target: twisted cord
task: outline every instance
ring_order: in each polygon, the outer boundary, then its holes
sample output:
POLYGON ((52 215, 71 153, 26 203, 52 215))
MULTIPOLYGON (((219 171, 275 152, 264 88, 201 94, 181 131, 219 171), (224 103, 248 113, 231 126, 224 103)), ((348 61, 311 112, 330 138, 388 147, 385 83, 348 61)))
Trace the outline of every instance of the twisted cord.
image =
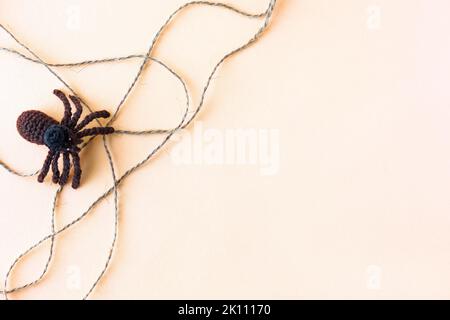
MULTIPOLYGON (((101 279, 106 272, 112 258, 118 234, 118 220, 119 216, 118 201, 118 186, 130 175, 148 162, 170 139, 177 131, 188 126, 197 116, 204 103, 208 89, 214 75, 217 71, 220 65, 224 63, 227 59, 246 48, 259 39, 269 25, 277 0, 271 0, 268 9, 262 14, 247 14, 228 5, 203 1, 195 1, 185 4, 173 13, 157 34, 139 70, 138 74, 119 105, 116 109, 115 114, 116 116, 120 109, 141 75, 148 60, 156 61, 150 57, 151 52, 157 40, 165 27, 176 14, 183 9, 191 5, 200 4, 222 7, 229 9, 249 17, 265 17, 264 24, 253 37, 247 43, 224 56, 213 69, 203 90, 200 101, 192 117, 186 121, 189 110, 189 96, 186 85, 181 77, 168 67, 164 65, 183 85, 186 94, 187 102, 186 110, 181 121, 176 128, 169 130, 159 130, 135 131, 119 130, 118 134, 159 134, 168 133, 162 142, 143 160, 127 171, 117 181, 111 154, 107 144, 106 137, 103 137, 104 146, 111 168, 114 185, 92 203, 86 211, 79 217, 63 227, 59 231, 54 231, 54 220, 52 223, 52 233, 41 240, 32 246, 17 258, 11 266, 7 274, 5 282, 5 289, 0 292, 4 294, 6 299, 8 294, 34 285, 41 281, 48 270, 53 251, 54 238, 75 225, 88 215, 93 208, 112 193, 114 193, 115 221, 115 232, 106 263, 99 276, 89 291, 83 299, 87 299, 101 280, 101 279), (26 285, 12 289, 8 289, 7 282, 10 274, 19 261, 30 252, 48 240, 51 240, 51 250, 46 264, 41 276, 36 280, 26 285)), ((76 95, 63 79, 53 71, 50 67, 67 66, 74 66, 74 64, 47 64, 36 55, 18 40, 0 24, 1 28, 11 35, 13 39, 21 45, 37 59, 26 59, 42 64, 70 90, 76 95)), ((138 55, 131 55, 129 56, 109 59, 85 61, 76 65, 128 60, 134 58, 143 57, 138 55)), ((56 206, 56 202, 63 188, 61 187, 55 195, 54 202, 54 209, 56 206)), ((15 170, 8 170, 6 165, 0 162, 1 165, 10 172, 15 173, 15 170)), ((8 49, 3 51, 16 53, 8 49)), ((93 111, 85 104, 91 112, 93 111)))
MULTIPOLYGON (((13 293, 33 286, 41 281, 45 276, 49 268, 54 249, 54 240, 56 236, 55 231, 55 218, 56 208, 58 197, 62 190, 62 187, 60 187, 55 194, 52 205, 51 213, 51 227, 52 233, 49 239, 51 240, 50 245, 49 253, 49 257, 46 261, 44 268, 39 277, 35 280, 22 286, 11 289, 7 291, 0 291, 0 294, 4 294, 6 299, 8 299, 7 294, 13 293)), ((8 270, 7 275, 7 278, 11 272, 14 266, 12 264, 8 270)), ((20 255, 17 259, 18 260, 22 259, 28 252, 24 252, 24 253, 20 255)))
MULTIPOLYGON (((121 62, 133 59, 143 59, 144 61, 139 69, 139 72, 128 89, 126 94, 119 104, 107 125, 110 125, 115 119, 123 104, 143 72, 144 67, 150 60, 159 64, 167 69, 167 66, 162 61, 150 56, 154 46, 164 30, 178 13, 189 6, 198 5, 203 5, 223 8, 234 12, 248 18, 259 18, 266 17, 264 24, 252 38, 248 43, 225 56, 215 67, 207 81, 207 85, 204 88, 201 98, 202 101, 182 129, 185 129, 195 118, 202 108, 204 99, 210 83, 218 68, 228 57, 233 55, 238 52, 244 50, 259 38, 267 28, 273 13, 274 8, 277 0, 271 0, 266 11, 258 14, 251 14, 229 5, 217 2, 199 1, 194 1, 184 4, 171 14, 157 33, 146 55, 136 54, 118 57, 90 60, 68 63, 48 63, 40 59, 33 59, 13 49, 0 47, 0 51, 11 53, 31 62, 41 64, 47 67, 79 67, 88 65, 108 63, 121 62)), ((134 131, 136 130, 128 130, 116 129, 114 134, 125 135, 156 135, 167 134, 174 129, 153 129, 134 131)), ((39 170, 33 173, 22 173, 13 169, 0 160, 0 166, 9 172, 22 177, 30 177, 38 174, 39 170)), ((97 137, 92 137, 84 144, 82 148, 86 146, 90 141, 97 137)), ((67 87, 67 85, 61 78, 59 80, 67 87)), ((93 111, 83 102, 91 112, 93 111)), ((6 31, 11 35, 12 34, 0 25, 6 31)))
MULTIPOLYGON (((190 107, 189 94, 186 83, 175 71, 165 64, 157 59, 152 59, 156 62, 162 66, 166 70, 176 78, 181 84, 185 93, 186 97, 186 108, 188 111, 190 107)), ((38 280, 18 288, 10 289, 6 293, 13 293, 20 290, 25 289, 29 287, 38 283, 43 277, 42 275, 38 280)), ((16 259, 13 264, 14 266, 25 256, 30 252, 39 246, 42 243, 39 243, 31 247, 16 259)), ((52 258, 50 254, 48 259, 49 259, 43 272, 44 275, 48 271, 49 261, 52 258)), ((111 188, 109 191, 108 196, 115 189, 111 188)), ((50 238, 47 238, 43 241, 50 239, 53 241, 54 237, 50 238)), ((87 213, 95 207, 91 206, 87 213)), ((73 223, 75 224, 82 220, 81 219, 73 223)), ((0 289, 0 294, 3 293, 0 289)), ((55 195, 56 198, 59 194, 55 195)), ((82 219, 85 215, 81 217, 82 219)), ((66 229, 62 230, 63 231, 66 229)))
MULTIPOLYGON (((85 105, 91 113, 93 112, 92 108, 81 99, 71 87, 71 86, 64 81, 52 68, 45 64, 45 62, 32 50, 28 46, 22 42, 4 26, 5 25, 0 24, 0 28, 4 30, 14 40, 22 47, 32 55, 37 60, 54 76, 69 90, 79 99, 81 103, 85 105)), ((24 255, 22 257, 15 260, 16 261, 12 264, 7 273, 4 282, 4 288, 1 292, 4 296, 5 300, 8 300, 8 292, 9 294, 8 283, 9 277, 14 268, 17 263, 24 255)), ((103 144, 108 160, 113 177, 115 176, 115 172, 114 163, 110 153, 108 144, 106 139, 103 139, 103 144)), ((53 256, 53 249, 55 238, 55 236, 50 236, 52 249, 49 254, 44 271, 45 272, 41 279, 36 282, 37 283, 43 278, 48 270, 49 265, 53 256)), ((118 200, 118 194, 116 184, 114 179, 114 190, 115 204, 118 200)), ((62 186, 61 189, 56 192, 55 197, 57 199, 64 188, 62 186)), ((101 126, 103 125, 96 118, 96 122, 101 126)), ((115 210, 118 210, 118 206, 115 206, 115 210)), ((115 216, 119 216, 117 212, 115 216)))
MULTIPOLYGON (((128 97, 135 86, 137 82, 140 78, 157 42, 164 31, 173 19, 178 13, 191 6, 201 5, 219 7, 227 9, 246 17, 253 18, 260 18, 266 16, 271 16, 273 11, 273 7, 277 0, 271 0, 269 7, 264 13, 257 14, 253 14, 247 13, 230 5, 225 4, 217 2, 203 1, 192 1, 184 4, 174 11, 166 20, 157 32, 152 41, 150 46, 140 67, 137 73, 130 86, 116 108, 112 116, 107 125, 112 124, 116 120, 117 116, 128 97)), ((255 36, 256 37, 260 36, 257 33, 255 36)), ((246 48, 240 48, 239 51, 246 48)), ((264 29, 268 26, 266 25, 264 29)))

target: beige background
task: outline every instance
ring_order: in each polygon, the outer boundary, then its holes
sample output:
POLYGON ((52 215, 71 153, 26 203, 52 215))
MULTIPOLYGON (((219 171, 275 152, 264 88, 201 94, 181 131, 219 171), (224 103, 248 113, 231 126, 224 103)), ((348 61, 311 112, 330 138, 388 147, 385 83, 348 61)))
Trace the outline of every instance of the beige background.
MULTIPOLYGON (((450 89, 449 1, 443 0, 279 0, 270 30, 256 45, 226 63, 220 70, 199 119, 203 131, 218 136, 241 129, 274 134, 270 144, 276 170, 270 175, 261 174, 262 157, 252 164, 179 164, 173 153, 178 144, 172 142, 153 161, 128 179, 120 189, 120 236, 113 263, 92 298, 184 299, 195 298, 450 298, 450 89)), ((185 1, 0 0, 0 20, 47 61, 62 62, 143 53, 166 16, 185 1)), ((215 62, 226 52, 244 42, 261 24, 217 9, 195 8, 180 14, 159 44, 154 55, 173 67, 187 80, 194 102, 215 62)), ((35 107, 60 119, 63 109, 51 91, 62 86, 43 68, 0 51, 1 159, 21 171, 31 172, 41 167, 46 150, 23 141, 15 131, 15 120, 22 111, 35 107)), ((85 294, 101 269, 113 231, 113 198, 108 198, 87 219, 59 238, 50 272, 40 285, 10 297, 20 299, 50 298, 79 299, 85 294)), ((38 185, 33 178, 22 179, 1 170, 0 261, 1 283, 10 264, 22 251, 49 232, 51 200, 56 188, 49 183, 38 185)), ((173 127, 183 111, 183 93, 177 82, 158 66, 151 64, 115 123, 118 128, 135 129, 173 127)), ((135 61, 58 71, 96 109, 114 109, 136 72, 140 61, 135 61)), ((65 190, 58 205, 57 222, 60 227, 82 213, 112 182, 101 143, 98 139, 83 155, 84 180, 80 191, 65 190)), ((142 158, 161 138, 115 137, 110 138, 117 169, 121 173, 142 158)), ((26 258, 13 274, 10 285, 19 285, 39 275, 48 246, 26 258)), ((252 12, 263 11, 269 0, 225 1, 252 12)), ((20 49, 5 33, 0 31, 0 46, 20 49)))

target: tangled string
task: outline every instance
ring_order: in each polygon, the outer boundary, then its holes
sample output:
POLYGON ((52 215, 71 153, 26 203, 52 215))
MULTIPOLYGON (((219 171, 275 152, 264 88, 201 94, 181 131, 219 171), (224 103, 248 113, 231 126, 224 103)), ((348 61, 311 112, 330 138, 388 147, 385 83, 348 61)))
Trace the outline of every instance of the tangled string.
MULTIPOLYGON (((72 63, 49 63, 40 58, 36 53, 21 41, 4 25, 0 24, 1 28, 24 49, 28 52, 29 56, 12 49, 0 47, 0 51, 13 54, 20 58, 42 65, 55 77, 93 114, 94 111, 71 87, 54 69, 57 68, 83 66, 105 63, 111 63, 134 59, 141 59, 142 61, 134 78, 123 97, 115 109, 109 121, 105 126, 110 126, 117 118, 119 112, 141 77, 145 68, 151 61, 161 66, 178 80, 184 91, 186 100, 184 112, 177 126, 171 129, 153 129, 140 131, 122 130, 116 130, 113 134, 132 135, 149 135, 156 134, 163 135, 163 139, 145 158, 129 169, 122 176, 117 177, 108 141, 106 136, 102 136, 104 149, 109 163, 113 185, 93 202, 79 217, 57 230, 55 228, 55 219, 56 203, 65 186, 60 186, 53 199, 51 214, 51 232, 26 250, 15 259, 9 268, 5 277, 4 288, 0 292, 8 301, 8 295, 36 285, 43 279, 49 270, 54 251, 55 238, 74 226, 88 216, 92 209, 110 195, 113 194, 114 200, 114 235, 104 266, 93 284, 82 299, 87 299, 99 283, 109 267, 114 251, 118 235, 119 210, 118 201, 118 188, 125 179, 137 170, 149 162, 167 143, 176 132, 189 126, 196 118, 204 105, 207 92, 214 76, 219 68, 226 60, 250 46, 257 41, 269 26, 277 0, 270 0, 267 8, 263 13, 255 14, 247 13, 232 6, 216 2, 200 1, 192 1, 182 5, 170 15, 155 35, 147 52, 143 55, 132 55, 121 57, 84 61, 72 63), (189 118, 190 98, 186 83, 172 68, 152 56, 154 48, 163 33, 175 16, 186 8, 200 5, 218 7, 231 11, 245 17, 255 19, 263 19, 263 24, 252 37, 244 44, 226 54, 213 68, 203 88, 199 102, 189 118), (13 288, 9 288, 9 279, 12 272, 22 258, 49 240, 50 247, 44 268, 38 277, 33 281, 13 288)), ((39 171, 32 173, 21 173, 0 160, 0 166, 12 174, 22 177, 29 177, 37 175, 39 171)), ((96 137, 91 137, 80 149, 82 150, 96 137)), ((101 126, 103 125, 96 119, 97 123, 101 126)))

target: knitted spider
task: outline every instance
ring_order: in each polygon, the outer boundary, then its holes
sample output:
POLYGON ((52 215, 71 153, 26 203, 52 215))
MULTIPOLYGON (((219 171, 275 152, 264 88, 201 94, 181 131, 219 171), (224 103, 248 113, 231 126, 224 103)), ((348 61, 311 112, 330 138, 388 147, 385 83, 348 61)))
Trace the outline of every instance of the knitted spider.
POLYGON ((94 112, 88 115, 79 123, 78 122, 82 113, 82 106, 80 100, 74 96, 69 96, 76 108, 76 112, 72 115, 71 105, 65 94, 59 90, 55 90, 54 93, 63 103, 65 110, 63 119, 59 123, 47 115, 42 112, 34 110, 25 112, 20 115, 17 121, 17 129, 21 136, 28 141, 40 145, 45 145, 50 149, 38 177, 38 181, 42 183, 47 175, 51 165, 53 173, 53 182, 58 183, 62 186, 66 184, 69 178, 70 168, 70 157, 72 157, 74 171, 74 175, 72 181, 72 186, 75 190, 79 187, 82 173, 79 154, 81 149, 77 146, 82 142, 82 138, 89 136, 104 135, 112 134, 115 128, 109 127, 96 127, 88 129, 83 129, 95 119, 110 117, 110 113, 106 111, 102 111, 94 112), (58 162, 61 154, 63 155, 63 167, 62 174, 60 174, 58 162))

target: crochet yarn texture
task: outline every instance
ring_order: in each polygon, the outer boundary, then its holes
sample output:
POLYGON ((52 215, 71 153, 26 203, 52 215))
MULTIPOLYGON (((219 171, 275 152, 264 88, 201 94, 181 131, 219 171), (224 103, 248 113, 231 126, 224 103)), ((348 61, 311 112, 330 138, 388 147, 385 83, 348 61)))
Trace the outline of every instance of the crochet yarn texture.
POLYGON ((68 96, 76 108, 76 112, 72 115, 72 109, 69 101, 64 93, 56 89, 54 93, 63 103, 65 111, 63 119, 59 122, 40 111, 33 110, 22 113, 17 120, 17 129, 20 135, 26 140, 35 144, 48 146, 49 151, 42 168, 38 177, 38 181, 42 183, 47 175, 51 166, 53 174, 52 182, 58 183, 62 186, 66 184, 69 178, 70 170, 70 157, 72 159, 74 170, 74 175, 72 181, 72 188, 77 189, 80 185, 82 172, 81 167, 79 153, 81 149, 77 146, 83 142, 83 138, 88 136, 107 135, 114 133, 114 128, 110 127, 96 127, 87 129, 83 129, 95 119, 110 117, 110 113, 104 110, 88 114, 80 123, 78 123, 83 110, 80 100, 74 96, 68 96), (63 157, 63 169, 61 174, 59 170, 59 161, 61 154, 63 157))

